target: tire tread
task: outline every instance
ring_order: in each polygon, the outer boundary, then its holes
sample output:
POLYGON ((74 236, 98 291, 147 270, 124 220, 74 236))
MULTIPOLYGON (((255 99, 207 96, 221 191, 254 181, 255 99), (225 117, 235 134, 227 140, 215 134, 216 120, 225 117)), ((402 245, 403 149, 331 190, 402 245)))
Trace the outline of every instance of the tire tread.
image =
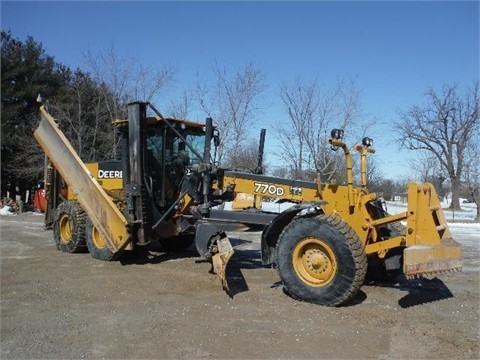
MULTIPOLYGON (((292 237, 298 236, 298 231, 303 232, 300 227, 307 223, 304 221, 310 221, 305 218, 300 218, 296 219, 286 226, 280 236, 277 246, 277 269, 281 278, 285 288, 289 295, 298 300, 311 302, 329 306, 340 306, 345 304, 353 298, 364 283, 365 277, 367 270, 367 259, 364 247, 358 236, 352 228, 338 216, 329 214, 329 215, 321 214, 312 219, 317 221, 318 225, 325 224, 332 229, 340 234, 339 239, 342 240, 334 245, 338 247, 338 251, 342 252, 352 259, 352 265, 348 265, 347 271, 342 272, 342 280, 338 285, 331 287, 328 285, 320 290, 303 283, 296 275, 291 273, 289 262, 291 262, 291 256, 285 256, 290 259, 280 259, 280 250, 285 254, 287 244, 281 244, 284 240, 288 243, 295 241, 292 237), (345 277, 345 273, 352 273, 353 277, 345 277), (286 284, 291 282, 295 277, 294 284, 286 284), (315 296, 317 293, 321 293, 321 295, 315 296)), ((316 229, 310 229, 314 232, 316 229)))
POLYGON ((85 238, 85 225, 87 217, 80 204, 76 201, 69 200, 61 203, 57 208, 55 214, 55 218, 53 227, 54 237, 57 248, 61 251, 72 253, 84 253, 88 251, 85 238), (74 224, 74 232, 72 235, 72 240, 65 244, 61 239, 60 232, 61 231, 59 223, 60 218, 65 212, 71 217, 74 224))

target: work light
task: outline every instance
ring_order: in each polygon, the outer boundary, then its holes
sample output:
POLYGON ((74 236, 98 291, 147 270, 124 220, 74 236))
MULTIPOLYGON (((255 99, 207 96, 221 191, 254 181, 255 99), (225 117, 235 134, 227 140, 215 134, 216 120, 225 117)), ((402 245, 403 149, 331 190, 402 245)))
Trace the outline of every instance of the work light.
POLYGON ((344 131, 340 129, 333 129, 331 132, 331 138, 335 140, 342 140, 344 136, 344 131))

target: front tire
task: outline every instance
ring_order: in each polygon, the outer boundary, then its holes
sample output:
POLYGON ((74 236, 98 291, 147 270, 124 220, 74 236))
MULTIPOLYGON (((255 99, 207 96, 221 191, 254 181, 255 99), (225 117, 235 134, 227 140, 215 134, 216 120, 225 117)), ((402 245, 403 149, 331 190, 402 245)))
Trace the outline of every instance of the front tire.
POLYGON ((87 219, 86 224, 86 244, 90 253, 93 258, 106 261, 110 261, 118 259, 121 251, 114 253, 110 250, 103 237, 96 227, 95 227, 90 219, 87 219))
POLYGON ((53 224, 53 230, 54 238, 57 248, 61 251, 71 253, 87 252, 85 237, 85 227, 86 215, 78 202, 74 201, 63 201, 57 208, 53 224))
POLYGON ((321 215, 314 218, 301 218, 294 221, 286 227, 280 235, 277 247, 277 265, 280 276, 286 291, 293 297, 300 300, 328 306, 340 306, 352 299, 364 283, 367 267, 367 259, 363 245, 357 235, 349 225, 336 216, 332 215, 321 215))

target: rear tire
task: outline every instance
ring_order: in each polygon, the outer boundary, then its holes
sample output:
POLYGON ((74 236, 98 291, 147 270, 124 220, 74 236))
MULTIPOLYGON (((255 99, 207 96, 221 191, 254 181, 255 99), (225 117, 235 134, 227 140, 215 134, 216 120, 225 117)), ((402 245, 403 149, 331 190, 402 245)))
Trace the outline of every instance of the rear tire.
POLYGON ((57 207, 53 223, 53 230, 54 238, 57 248, 61 251, 71 253, 87 252, 85 237, 85 227, 86 215, 78 202, 74 201, 64 201, 57 207))
POLYGON ((300 300, 328 306, 340 306, 352 299, 364 283, 367 267, 367 260, 364 248, 358 236, 349 225, 336 216, 332 215, 321 215, 314 218, 301 218, 294 221, 286 227, 280 235, 277 247, 277 265, 280 276, 286 291, 293 297, 300 300))
POLYGON ((106 261, 110 261, 118 259, 120 256, 121 251, 114 253, 110 250, 97 228, 95 227, 90 219, 86 219, 86 244, 90 253, 93 258, 106 261))

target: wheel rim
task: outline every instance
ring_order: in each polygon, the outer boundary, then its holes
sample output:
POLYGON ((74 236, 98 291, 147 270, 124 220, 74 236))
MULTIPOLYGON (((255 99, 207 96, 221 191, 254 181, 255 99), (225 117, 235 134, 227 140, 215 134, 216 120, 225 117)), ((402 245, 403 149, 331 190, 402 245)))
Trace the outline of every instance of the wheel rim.
POLYGON ((309 285, 312 286, 320 287, 328 285, 333 279, 337 271, 337 263, 335 255, 331 247, 323 241, 314 237, 308 237, 299 242, 294 248, 293 257, 293 265, 295 272, 300 279, 309 285))
POLYGON ((73 225, 72 220, 69 215, 65 214, 63 214, 60 219, 59 223, 60 231, 60 237, 63 243, 69 243, 72 239, 73 229, 73 225))
POLYGON ((103 249, 107 247, 107 246, 102 236, 96 227, 92 226, 92 239, 93 243, 97 249, 103 249))

